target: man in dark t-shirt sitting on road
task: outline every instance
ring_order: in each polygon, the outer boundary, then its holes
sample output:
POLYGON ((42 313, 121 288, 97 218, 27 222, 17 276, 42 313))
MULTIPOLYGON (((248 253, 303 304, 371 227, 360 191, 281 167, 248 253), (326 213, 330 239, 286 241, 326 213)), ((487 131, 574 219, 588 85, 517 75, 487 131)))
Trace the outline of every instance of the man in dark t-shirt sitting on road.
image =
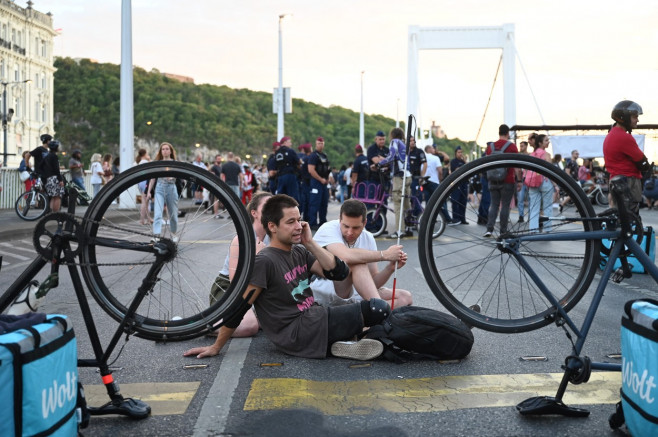
POLYGON ((308 223, 301 221, 297 202, 288 195, 275 195, 267 201, 262 210, 261 221, 270 239, 270 244, 256 255, 252 277, 243 295, 240 310, 220 328, 216 341, 212 346, 191 348, 183 356, 210 357, 218 354, 251 306, 255 305, 260 325, 268 339, 286 354, 308 358, 326 358, 329 348, 332 355, 352 359, 367 360, 375 358, 383 352, 383 345, 377 340, 365 339, 355 342, 349 341, 365 327, 381 323, 390 312, 390 307, 384 300, 374 298, 366 301, 334 307, 324 307, 316 303, 309 285, 311 275, 338 281, 344 280, 350 272, 346 264, 314 241, 308 223))

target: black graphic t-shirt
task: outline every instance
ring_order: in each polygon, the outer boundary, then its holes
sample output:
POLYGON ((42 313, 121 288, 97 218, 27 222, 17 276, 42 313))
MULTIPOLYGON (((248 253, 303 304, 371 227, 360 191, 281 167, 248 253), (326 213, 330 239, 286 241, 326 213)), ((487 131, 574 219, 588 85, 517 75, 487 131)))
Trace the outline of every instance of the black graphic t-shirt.
POLYGON ((290 252, 272 247, 266 247, 256 255, 254 268, 250 283, 264 289, 254 303, 260 324, 265 334, 280 350, 291 355, 309 358, 326 358, 328 337, 328 319, 327 310, 316 303, 309 285, 311 274, 310 269, 317 259, 302 245, 295 245, 290 252))

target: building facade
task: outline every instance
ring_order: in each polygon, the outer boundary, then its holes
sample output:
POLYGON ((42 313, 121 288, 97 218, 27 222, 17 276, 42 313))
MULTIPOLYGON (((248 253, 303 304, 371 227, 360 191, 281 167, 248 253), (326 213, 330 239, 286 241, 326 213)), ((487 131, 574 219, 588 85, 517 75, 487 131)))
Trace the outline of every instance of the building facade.
POLYGON ((42 13, 33 9, 33 1, 27 1, 27 7, 20 7, 14 1, 0 0, 0 81, 1 87, 0 114, 3 129, 1 154, 8 167, 17 167, 24 151, 33 149, 39 142, 40 135, 46 133, 54 135, 53 87, 54 77, 54 38, 57 34, 53 27, 53 21, 51 13, 42 13))

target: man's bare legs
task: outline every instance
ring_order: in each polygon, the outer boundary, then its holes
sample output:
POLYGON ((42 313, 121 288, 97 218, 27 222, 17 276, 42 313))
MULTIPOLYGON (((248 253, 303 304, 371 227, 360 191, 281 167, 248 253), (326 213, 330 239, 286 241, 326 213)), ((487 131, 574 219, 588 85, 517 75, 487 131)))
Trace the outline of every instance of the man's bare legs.
POLYGON ((392 289, 385 287, 381 287, 377 289, 367 264, 355 264, 349 266, 351 272, 346 280, 338 282, 334 282, 335 293, 341 298, 346 299, 351 296, 353 287, 364 300, 368 300, 371 298, 380 298, 387 301, 388 304, 394 307, 412 305, 412 297, 410 292, 406 290, 396 289, 396 293, 394 305, 392 299, 392 289))

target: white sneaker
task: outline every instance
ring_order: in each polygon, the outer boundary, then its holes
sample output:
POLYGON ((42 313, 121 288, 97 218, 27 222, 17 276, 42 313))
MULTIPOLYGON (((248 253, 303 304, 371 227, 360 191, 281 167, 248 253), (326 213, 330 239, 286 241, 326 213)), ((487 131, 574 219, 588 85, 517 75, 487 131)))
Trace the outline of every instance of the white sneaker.
POLYGON ((380 356, 383 352, 383 345, 380 341, 372 339, 362 339, 358 341, 339 341, 332 344, 331 349, 331 353, 333 356, 358 360, 371 360, 380 356))
POLYGON ((484 235, 483 236, 483 237, 488 238, 492 237, 492 232, 490 231, 486 231, 484 235))
POLYGON ((179 241, 179 236, 176 234, 172 233, 172 240, 174 243, 178 243, 179 241))

